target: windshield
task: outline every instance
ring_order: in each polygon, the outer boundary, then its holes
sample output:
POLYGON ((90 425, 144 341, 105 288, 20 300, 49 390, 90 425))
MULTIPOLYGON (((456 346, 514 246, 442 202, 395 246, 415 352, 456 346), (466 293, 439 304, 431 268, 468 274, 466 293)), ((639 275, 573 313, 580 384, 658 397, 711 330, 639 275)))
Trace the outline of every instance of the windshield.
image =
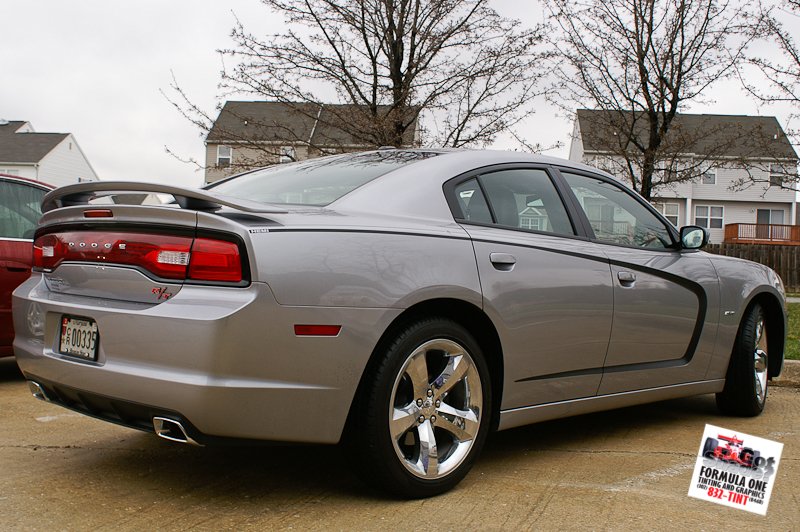
POLYGON ((324 206, 329 204, 355 189, 380 176, 408 164, 437 155, 433 152, 387 150, 320 158, 287 165, 276 165, 211 185, 207 188, 228 196, 260 202, 314 206, 324 206))

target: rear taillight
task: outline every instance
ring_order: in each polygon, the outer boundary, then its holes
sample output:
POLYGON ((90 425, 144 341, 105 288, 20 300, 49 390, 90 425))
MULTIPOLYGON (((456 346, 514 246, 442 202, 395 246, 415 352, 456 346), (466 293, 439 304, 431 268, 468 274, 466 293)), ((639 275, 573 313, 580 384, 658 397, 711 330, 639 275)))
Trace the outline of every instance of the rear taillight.
POLYGON ((241 258, 237 244, 221 240, 183 236, 113 232, 81 232, 77 231, 42 235, 34 243, 34 267, 45 270, 53 270, 64 261, 103 263, 140 267, 158 277, 167 279, 227 282, 239 282, 243 280, 241 258))
POLYGON ((242 265, 238 245, 232 242, 216 240, 205 238, 196 238, 191 249, 191 259, 189 265, 189 279, 200 280, 230 282, 240 282, 242 278, 242 265))

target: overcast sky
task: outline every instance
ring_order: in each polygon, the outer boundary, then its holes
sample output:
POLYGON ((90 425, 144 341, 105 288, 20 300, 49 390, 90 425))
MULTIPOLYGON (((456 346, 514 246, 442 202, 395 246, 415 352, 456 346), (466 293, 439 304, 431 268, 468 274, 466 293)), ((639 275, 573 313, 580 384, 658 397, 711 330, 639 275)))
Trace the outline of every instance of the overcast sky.
MULTIPOLYGON (((248 30, 262 35, 282 31, 282 22, 257 0, 191 0, 120 2, 104 0, 42 0, 4 1, 0 4, 0 118, 30 121, 38 132, 71 132, 101 179, 148 180, 199 187, 203 179, 203 172, 166 154, 165 146, 185 157, 203 160, 204 148, 201 133, 180 115, 159 91, 169 92, 172 72, 193 100, 212 113, 215 108, 221 60, 215 50, 231 45, 229 34, 236 14, 248 30)), ((743 93, 734 82, 717 87, 710 94, 717 102, 692 107, 687 111, 726 114, 776 115, 784 128, 800 126, 788 123, 789 107, 759 105, 743 93)), ((548 146, 560 141, 564 146, 547 154, 567 157, 571 124, 543 102, 522 130, 529 140, 548 146)), ((538 4, 499 0, 495 3, 502 13, 515 16, 532 25, 543 18, 538 4)), ((501 141, 495 147, 505 150, 511 146, 501 141)))

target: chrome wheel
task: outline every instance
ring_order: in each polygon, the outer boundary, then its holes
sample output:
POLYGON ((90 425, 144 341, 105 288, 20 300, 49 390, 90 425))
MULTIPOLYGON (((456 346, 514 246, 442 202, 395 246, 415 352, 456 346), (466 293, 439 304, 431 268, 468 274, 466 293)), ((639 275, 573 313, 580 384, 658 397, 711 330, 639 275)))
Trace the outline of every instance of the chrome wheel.
POLYGON ((764 321, 763 317, 756 323, 755 334, 754 359, 754 368, 755 390, 757 399, 759 403, 763 403, 766 397, 767 383, 767 336, 764 329, 764 321))
POLYGON ((396 455, 407 470, 416 476, 425 479, 439 479, 454 471, 464 461, 478 436, 483 408, 483 395, 481 379, 474 361, 466 349, 454 341, 447 339, 434 339, 421 344, 408 356, 394 382, 389 407, 389 432, 396 455))

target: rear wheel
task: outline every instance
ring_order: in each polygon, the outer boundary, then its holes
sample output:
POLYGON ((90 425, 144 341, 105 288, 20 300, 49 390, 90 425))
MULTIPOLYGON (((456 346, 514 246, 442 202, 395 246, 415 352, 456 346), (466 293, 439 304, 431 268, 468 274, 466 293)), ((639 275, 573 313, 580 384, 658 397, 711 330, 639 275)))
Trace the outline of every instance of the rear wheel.
POLYGON ((491 395, 489 373, 479 344, 463 327, 449 320, 437 318, 414 323, 400 333, 384 354, 379 364, 366 376, 365 387, 354 406, 353 432, 350 436, 350 446, 365 480, 384 489, 404 497, 417 498, 432 496, 450 490, 466 475, 483 446, 488 430, 491 412, 491 395))
POLYGON ((741 324, 730 360, 723 391, 716 395, 717 406, 723 414, 742 416, 756 416, 763 411, 767 395, 768 342, 765 312, 759 304, 754 304, 748 310, 741 324))

